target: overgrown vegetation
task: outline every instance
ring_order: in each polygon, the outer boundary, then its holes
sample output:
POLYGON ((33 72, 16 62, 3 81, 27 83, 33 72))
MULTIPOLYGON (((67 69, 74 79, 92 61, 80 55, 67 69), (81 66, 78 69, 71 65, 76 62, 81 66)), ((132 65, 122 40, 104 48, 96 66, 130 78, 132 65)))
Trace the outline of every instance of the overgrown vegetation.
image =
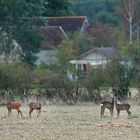
MULTIPOLYGON (((125 18, 130 19, 129 15, 131 11, 128 11, 127 6, 128 5, 134 4, 127 0, 118 1, 116 0, 78 0, 74 1, 70 0, 69 1, 61 0, 38 0, 34 2, 33 1, 19 0, 0 0, 0 54, 5 55, 5 61, 0 66, 0 92, 1 96, 11 98, 19 97, 22 99, 27 96, 36 96, 37 98, 42 97, 49 99, 58 99, 69 104, 76 103, 79 101, 84 101, 99 102, 101 98, 101 91, 111 88, 114 92, 114 94, 123 98, 127 98, 131 86, 137 87, 140 91, 140 86, 139 82, 140 76, 140 42, 139 19, 140 11, 137 7, 140 3, 136 0, 136 4, 132 5, 132 10, 137 15, 133 15, 133 22, 126 22, 125 18), (64 16, 66 15, 78 15, 87 16, 91 24, 87 29, 86 34, 73 33, 58 46, 56 58, 57 58, 57 63, 46 65, 35 66, 36 57, 36 53, 40 50, 42 38, 33 28, 33 21, 34 17, 57 16, 64 16), (105 66, 93 67, 89 66, 86 72, 70 64, 70 60, 74 59, 78 60, 78 56, 91 49, 100 46, 104 46, 115 47, 116 50, 119 50, 120 54, 125 56, 123 59, 122 57, 112 58, 105 66), (17 41, 18 45, 14 45, 13 41, 17 41), (119 35, 123 33, 123 37, 119 35), (129 17, 124 17, 125 14, 129 17), (120 34, 117 33, 121 30, 120 34)), ((46 18, 38 18, 41 19, 37 24, 42 25, 47 25, 46 18)))

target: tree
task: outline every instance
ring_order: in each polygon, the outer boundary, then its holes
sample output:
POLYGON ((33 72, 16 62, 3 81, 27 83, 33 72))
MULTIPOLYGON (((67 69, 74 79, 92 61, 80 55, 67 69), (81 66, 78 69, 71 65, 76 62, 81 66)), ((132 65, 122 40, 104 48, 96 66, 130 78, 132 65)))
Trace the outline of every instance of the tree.
POLYGON ((80 34, 76 32, 74 33, 69 35, 69 39, 64 39, 61 43, 58 48, 58 52, 61 53, 60 56, 64 58, 58 58, 62 61, 68 62, 68 60, 75 58, 79 55, 89 50, 93 47, 93 45, 87 35, 80 34), (61 55, 62 53, 64 55, 61 55))
POLYGON ((59 46, 57 50, 57 57, 59 62, 58 62, 66 73, 67 69, 68 70, 71 65, 70 64, 70 60, 74 59, 76 55, 75 51, 73 47, 74 43, 73 45, 73 42, 67 39, 65 40, 63 40, 61 44, 59 46))
POLYGON ((74 34, 73 32, 72 36, 71 34, 69 39, 68 42, 71 42, 70 45, 71 43, 70 47, 72 47, 75 51, 75 53, 76 57, 85 52, 89 50, 94 47, 91 41, 88 37, 87 35, 77 33, 76 31, 74 34))
POLYGON ((109 46, 117 46, 117 35, 115 30, 114 27, 110 26, 109 24, 105 24, 97 22, 97 23, 90 25, 87 29, 87 35, 89 39, 95 47, 96 46, 100 47, 102 46, 106 46, 104 47, 109 46))
POLYGON ((122 99, 126 99, 128 95, 129 91, 129 88, 133 78, 134 68, 133 69, 133 64, 129 63, 131 62, 127 60, 128 61, 123 61, 119 58, 120 59, 116 59, 114 58, 112 62, 107 65, 106 70, 106 75, 107 81, 109 85, 112 89, 113 90, 115 95, 121 97, 122 99))
POLYGON ((116 27, 119 23, 118 22, 118 17, 114 15, 113 17, 112 14, 112 13, 105 11, 101 11, 97 13, 96 18, 97 22, 104 23, 105 24, 109 24, 113 26, 115 25, 116 27))
POLYGON ((42 15, 44 12, 47 1, 45 0, 30 1, 20 0, 1 0, 0 3, 0 17, 1 21, 0 22, 0 26, 1 38, 3 38, 4 42, 0 42, 2 46, 1 53, 4 52, 11 52, 12 49, 13 51, 14 46, 12 42, 14 40, 16 40, 19 45, 22 49, 22 53, 18 55, 21 55, 22 60, 32 65, 35 59, 35 55, 33 55, 39 51, 41 38, 39 36, 36 32, 32 30, 31 18, 35 16, 42 16, 42 15))
POLYGON ((64 71, 64 69, 66 73, 68 72, 71 76, 72 74, 72 82, 75 84, 73 85, 75 97, 75 102, 79 100, 80 96, 80 94, 79 89, 81 88, 83 81, 82 81, 84 76, 84 72, 74 67, 75 66, 70 64, 70 60, 77 59, 78 56, 83 53, 87 51, 93 47, 93 46, 90 41, 89 41, 87 36, 79 34, 80 33, 75 33, 71 35, 69 39, 64 40, 60 45, 58 49, 59 54, 58 59, 60 63, 59 63, 61 66, 61 70, 64 71), (64 65, 61 65, 62 64, 64 65))
MULTIPOLYGON (((14 39, 18 43, 21 48, 22 52, 19 53, 21 60, 31 65, 33 65, 35 60, 37 59, 36 55, 35 54, 39 51, 41 46, 41 42, 43 38, 38 34, 36 30, 33 30, 32 25, 34 25, 34 17, 53 16, 59 15, 64 15, 68 14, 70 9, 69 8, 70 4, 69 1, 61 0, 37 0, 35 1, 31 0, 25 1, 27 0, 0 0, 0 39, 1 53, 10 53, 13 49, 14 48, 13 41, 14 39)), ((46 19, 44 18, 40 18, 38 19, 42 19, 35 23, 39 23, 40 21, 44 25, 46 25, 46 19)))
POLYGON ((101 88, 105 87, 106 86, 106 82, 105 75, 104 77, 105 71, 103 69, 99 68, 94 68, 90 69, 86 79, 85 82, 85 86, 87 89, 89 94, 90 100, 95 102, 98 103, 101 99, 101 88))
POLYGON ((19 63, 12 63, 8 64, 2 64, 0 67, 0 81, 1 85, 0 88, 0 92, 3 91, 5 91, 2 93, 10 93, 8 94, 12 99, 14 96, 23 97, 26 90, 27 92, 30 88, 31 90, 32 84, 33 86, 33 81, 35 81, 36 77, 37 77, 34 71, 27 67, 27 65, 19 63))
POLYGON ((137 87, 139 92, 140 92, 140 82, 139 84, 140 78, 140 44, 138 43, 132 43, 134 44, 130 44, 126 45, 125 50, 124 48, 125 55, 129 56, 129 60, 130 58, 132 65, 133 63, 134 69, 133 84, 133 86, 136 86, 137 87))
POLYGON ((71 3, 72 5, 71 0, 48 0, 48 4, 46 6, 46 10, 43 15, 44 16, 61 16, 72 15, 71 5, 71 3))
POLYGON ((136 30, 138 30, 138 34, 139 34, 139 30, 140 22, 139 18, 140 16, 140 11, 139 9, 140 5, 140 1, 138 0, 120 0, 120 3, 118 9, 121 19, 122 18, 121 20, 124 26, 125 31, 126 29, 126 35, 128 31, 129 33, 129 43, 132 44, 134 37, 134 33, 135 35, 136 30))
POLYGON ((75 14, 76 15, 82 15, 87 16, 90 22, 94 23, 98 22, 107 23, 117 26, 118 24, 118 18, 115 12, 115 8, 118 3, 118 1, 116 0, 76 0, 72 2, 74 3, 73 4, 72 7, 75 14))

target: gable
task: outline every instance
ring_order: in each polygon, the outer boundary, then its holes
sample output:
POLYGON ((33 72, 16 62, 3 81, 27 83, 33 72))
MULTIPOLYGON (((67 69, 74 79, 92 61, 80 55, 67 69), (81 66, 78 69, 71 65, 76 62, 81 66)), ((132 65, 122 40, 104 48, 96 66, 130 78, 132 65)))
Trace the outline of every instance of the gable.
POLYGON ((78 55, 78 59, 80 59, 88 57, 92 57, 92 55, 95 56, 97 56, 97 53, 99 58, 100 56, 107 59, 110 59, 119 55, 119 54, 114 48, 110 47, 99 47, 101 48, 97 47, 95 47, 90 50, 84 53, 79 56, 78 55))
POLYGON ((89 24, 87 22, 87 18, 84 16, 65 16, 63 17, 47 17, 48 21, 48 25, 51 26, 61 26, 65 32, 73 32, 80 31, 82 30, 83 32, 84 27, 82 27, 87 25, 85 24, 89 24))

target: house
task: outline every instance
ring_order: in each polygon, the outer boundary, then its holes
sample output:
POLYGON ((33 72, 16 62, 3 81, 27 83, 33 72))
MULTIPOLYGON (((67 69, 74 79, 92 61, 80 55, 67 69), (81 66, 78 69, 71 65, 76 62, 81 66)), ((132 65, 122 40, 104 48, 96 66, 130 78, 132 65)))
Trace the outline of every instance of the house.
POLYGON ((59 39, 61 40, 64 39, 63 36, 67 38, 68 38, 70 34, 74 33, 75 32, 84 33, 88 30, 86 30, 89 24, 86 16, 61 16, 59 17, 37 17, 33 18, 34 26, 38 28, 39 26, 41 31, 41 36, 43 32, 43 34, 45 41, 43 43, 43 50, 45 45, 45 49, 46 48, 52 49, 58 47, 58 45, 62 42, 56 40, 59 39), (39 20, 40 19, 44 19, 46 21, 47 19, 47 25, 41 25, 43 26, 37 25, 36 24, 37 20, 39 20), (62 36, 59 35, 61 34, 62 36), (46 46, 47 44, 47 48, 46 46))
MULTIPOLYGON (((62 41, 63 40, 69 37, 69 34, 76 32, 83 33, 86 31, 86 27, 88 26, 88 22, 86 17, 84 16, 65 16, 61 17, 42 17, 40 18, 36 17, 32 19, 34 23, 33 28, 38 30, 40 35, 44 38, 43 39, 41 46, 42 46, 41 51, 37 54, 36 55, 38 58, 37 62, 35 63, 40 64, 42 61, 43 63, 46 62, 47 64, 51 62, 47 62, 52 60, 49 59, 49 57, 54 56, 55 52, 53 53, 52 54, 52 50, 55 50, 59 45, 62 41), (38 21, 36 20, 44 18, 47 20, 48 24, 47 26, 40 25, 40 23, 38 27, 38 21), (47 54, 48 56, 48 57, 46 56, 47 54), (50 56, 49 54, 50 51, 50 56)), ((4 62, 4 56, 3 54, 0 58, 0 61, 4 62)), ((14 58, 17 55, 13 55, 14 58)), ((20 45, 17 42, 18 46, 20 45)))
POLYGON ((89 66, 97 67, 100 66, 104 67, 106 64, 106 63, 110 62, 112 58, 117 57, 119 55, 120 55, 114 48, 110 47, 97 47, 93 48, 90 50, 84 53, 79 56, 78 56, 76 60, 71 60, 70 63, 74 65, 75 65, 75 67, 81 70, 86 71, 87 71, 89 66))
POLYGON ((44 38, 42 45, 42 49, 52 49, 57 48, 59 44, 60 44, 62 40, 69 37, 69 34, 76 32, 83 33, 85 33, 88 26, 88 22, 86 17, 84 16, 65 16, 61 17, 43 17, 48 20, 47 26, 41 26, 40 29, 41 36, 42 34, 44 38))
MULTIPOLYGON (((36 64, 45 63, 43 64, 48 64, 52 63, 49 61, 51 61, 50 57, 54 57, 51 59, 57 59, 55 58, 54 58, 55 50, 64 39, 69 38, 69 34, 76 32, 84 33, 86 30, 87 25, 88 27, 88 22, 86 17, 84 16, 67 16, 63 17, 46 17, 48 21, 48 25, 46 26, 40 26, 39 28, 39 32, 42 37, 43 35, 42 47, 41 51, 37 54, 38 59, 36 63, 36 64), (54 54, 53 52, 54 50, 54 54), (50 51, 50 55, 49 53, 50 51), (49 56, 46 56, 47 55, 49 56)), ((56 61, 52 61, 53 64, 56 61)))
POLYGON ((57 51, 55 50, 42 50, 38 53, 37 53, 36 57, 37 55, 38 58, 36 62, 37 65, 42 64, 48 65, 57 63, 58 61, 56 55, 57 51))

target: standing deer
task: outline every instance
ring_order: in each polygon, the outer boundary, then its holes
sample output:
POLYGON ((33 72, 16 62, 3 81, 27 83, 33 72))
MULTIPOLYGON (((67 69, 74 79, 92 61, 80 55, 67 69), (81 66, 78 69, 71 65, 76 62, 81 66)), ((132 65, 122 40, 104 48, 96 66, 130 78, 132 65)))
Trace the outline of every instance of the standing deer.
POLYGON ((117 100, 115 97, 115 105, 117 112, 117 118, 119 118, 120 112, 121 111, 126 111, 128 115, 128 118, 132 117, 131 116, 131 112, 129 110, 131 106, 129 105, 131 104, 121 104, 119 103, 118 105, 117 100))
POLYGON ((7 102, 6 107, 7 105, 8 112, 8 116, 11 116, 11 111, 12 109, 16 109, 18 113, 18 117, 20 112, 22 118, 23 116, 21 110, 19 109, 21 105, 22 104, 18 101, 10 101, 12 102, 7 102))
POLYGON ((29 114, 29 115, 31 119, 31 114, 35 108, 35 111, 36 109, 38 113, 37 116, 38 118, 41 113, 41 107, 42 107, 41 103, 37 102, 31 102, 28 104, 30 109, 29 114))
POLYGON ((101 105, 101 119, 104 115, 105 108, 109 109, 110 111, 111 119, 113 115, 114 105, 114 99, 113 97, 111 102, 107 101, 102 101, 100 105, 101 105))

